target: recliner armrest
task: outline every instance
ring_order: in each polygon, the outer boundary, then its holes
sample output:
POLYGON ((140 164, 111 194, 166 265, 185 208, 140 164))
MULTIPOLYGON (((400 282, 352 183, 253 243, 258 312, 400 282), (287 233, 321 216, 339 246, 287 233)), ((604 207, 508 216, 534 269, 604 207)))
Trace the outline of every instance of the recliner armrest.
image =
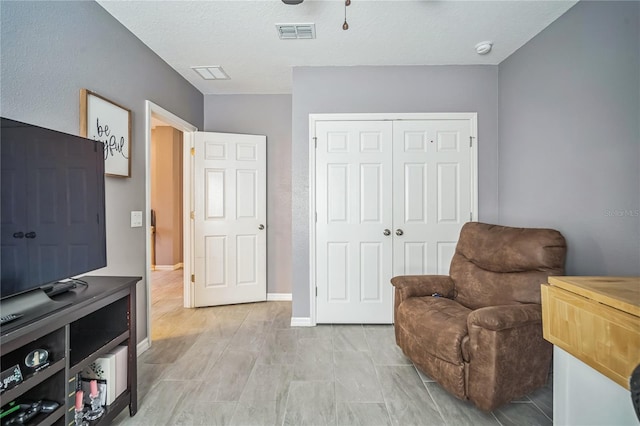
POLYGON ((467 319, 467 323, 468 327, 477 326, 485 329, 497 331, 524 326, 530 324, 542 322, 542 316, 541 305, 537 304, 522 304, 520 305, 502 305, 486 307, 475 310, 470 313, 467 319))
POLYGON ((437 293, 445 297, 452 297, 454 290, 454 283, 450 276, 444 275, 416 275, 398 276, 392 278, 391 283, 396 287, 396 301, 400 302, 408 298, 413 297, 431 296, 432 294, 437 293))

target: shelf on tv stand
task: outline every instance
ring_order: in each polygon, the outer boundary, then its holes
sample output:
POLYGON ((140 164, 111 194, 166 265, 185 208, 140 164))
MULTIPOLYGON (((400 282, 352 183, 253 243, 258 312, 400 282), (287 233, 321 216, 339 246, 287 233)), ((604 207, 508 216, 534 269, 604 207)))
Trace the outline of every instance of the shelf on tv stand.
POLYGON ((45 315, 36 313, 27 314, 16 323, 8 323, 0 328, 0 349, 3 370, 19 363, 24 375, 23 382, 0 394, 0 405, 4 406, 10 402, 21 398, 54 400, 61 404, 60 408, 46 416, 41 414, 29 423, 43 426, 54 425, 64 426, 73 423, 75 397, 76 375, 96 359, 120 345, 127 345, 127 388, 113 403, 106 408, 105 415, 98 421, 90 424, 107 424, 128 406, 131 417, 137 412, 136 326, 136 284, 141 277, 121 277, 90 276, 82 278, 89 283, 88 287, 80 286, 66 293, 57 295, 51 299, 63 307, 45 315), (33 374, 25 374, 24 358, 36 345, 51 348, 53 358, 50 365, 33 374))

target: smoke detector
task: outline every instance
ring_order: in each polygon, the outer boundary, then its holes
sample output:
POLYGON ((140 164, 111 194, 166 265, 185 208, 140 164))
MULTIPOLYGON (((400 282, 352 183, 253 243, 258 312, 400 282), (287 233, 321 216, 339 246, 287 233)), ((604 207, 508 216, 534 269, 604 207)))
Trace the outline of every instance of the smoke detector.
POLYGON ((303 2, 303 0, 282 0, 283 2, 284 3, 288 5, 295 5, 299 4, 303 2))
POLYGON ((494 44, 490 41, 484 41, 479 43, 475 46, 476 52, 480 55, 485 55, 489 53, 492 49, 492 44, 494 44))

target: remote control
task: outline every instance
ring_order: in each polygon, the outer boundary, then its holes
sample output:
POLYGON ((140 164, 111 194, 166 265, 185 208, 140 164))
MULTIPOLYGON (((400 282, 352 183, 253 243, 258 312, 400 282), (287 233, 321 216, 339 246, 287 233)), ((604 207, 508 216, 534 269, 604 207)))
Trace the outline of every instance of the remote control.
POLYGON ((0 325, 3 325, 17 319, 22 317, 24 315, 23 314, 16 314, 11 314, 0 317, 0 325))
POLYGON ((46 294, 50 297, 66 292, 77 287, 77 283, 70 281, 65 282, 58 282, 46 287, 42 287, 46 294))

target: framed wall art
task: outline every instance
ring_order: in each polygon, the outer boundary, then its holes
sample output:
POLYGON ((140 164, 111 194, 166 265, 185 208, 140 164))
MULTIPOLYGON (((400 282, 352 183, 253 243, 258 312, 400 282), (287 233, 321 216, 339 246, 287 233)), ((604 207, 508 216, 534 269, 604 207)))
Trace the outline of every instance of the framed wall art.
POLYGON ((131 110, 125 108, 94 92, 81 88, 80 99, 80 132, 81 136, 104 143, 105 176, 131 177, 131 110))

